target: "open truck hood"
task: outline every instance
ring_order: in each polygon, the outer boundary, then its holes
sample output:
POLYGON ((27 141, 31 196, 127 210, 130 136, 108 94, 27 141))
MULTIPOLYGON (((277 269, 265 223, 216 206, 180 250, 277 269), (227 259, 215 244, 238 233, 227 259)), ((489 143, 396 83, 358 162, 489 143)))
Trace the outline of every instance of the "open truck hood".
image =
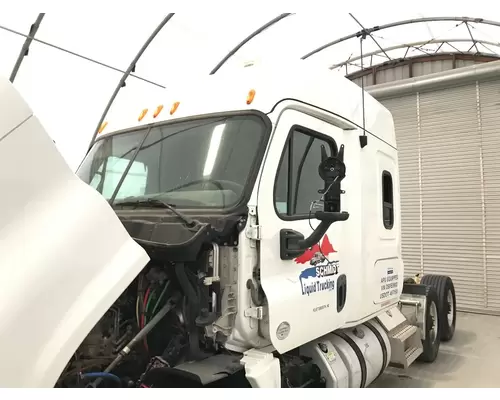
POLYGON ((101 195, 81 181, 71 170, 29 107, 6 78, 0 78, 0 290, 0 387, 53 387, 62 371, 74 352, 99 319, 133 280, 149 261, 147 254, 129 235, 112 209, 101 195))

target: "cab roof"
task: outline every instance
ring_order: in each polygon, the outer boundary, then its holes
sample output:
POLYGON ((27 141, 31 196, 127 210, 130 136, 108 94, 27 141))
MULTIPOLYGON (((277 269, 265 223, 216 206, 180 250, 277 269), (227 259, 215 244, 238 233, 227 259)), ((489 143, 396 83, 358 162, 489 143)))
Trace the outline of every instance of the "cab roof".
MULTIPOLYGON (((336 71, 318 67, 300 59, 296 62, 288 62, 284 65, 253 65, 238 69, 220 72, 213 75, 191 78, 177 83, 168 87, 160 98, 147 100, 138 109, 136 115, 121 115, 117 118, 110 120, 104 132, 100 136, 120 130, 193 116, 232 111, 257 110, 267 114, 271 113, 277 104, 285 100, 295 100, 343 117, 361 128, 363 124, 362 89, 336 71), (140 122, 138 116, 147 108, 146 113, 140 122), (155 118, 154 116, 159 106, 163 108, 155 118), (248 97, 251 92, 255 95, 250 103, 248 97)), ((365 91, 365 126, 367 131, 375 135, 396 148, 396 141, 392 116, 386 108, 365 91)))

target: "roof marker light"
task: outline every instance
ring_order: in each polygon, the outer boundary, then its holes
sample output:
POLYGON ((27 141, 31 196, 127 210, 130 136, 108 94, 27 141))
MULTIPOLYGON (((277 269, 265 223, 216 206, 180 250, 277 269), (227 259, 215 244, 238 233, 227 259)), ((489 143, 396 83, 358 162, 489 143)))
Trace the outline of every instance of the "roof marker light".
POLYGON ((160 114, 164 107, 163 105, 159 105, 153 115, 153 118, 155 118, 160 114))
POLYGON ((142 110, 138 118, 139 123, 146 115, 148 111, 148 109, 146 108, 142 110))
POLYGON ((248 93, 247 97, 246 104, 249 105, 253 102, 256 92, 254 89, 251 89, 248 93))
POLYGON ((103 122, 100 127, 98 131, 99 134, 101 134, 104 130, 108 124, 108 122, 103 122))
POLYGON ((180 104, 180 102, 175 102, 172 106, 171 110, 170 111, 170 115, 173 115, 176 111, 178 108, 180 104))

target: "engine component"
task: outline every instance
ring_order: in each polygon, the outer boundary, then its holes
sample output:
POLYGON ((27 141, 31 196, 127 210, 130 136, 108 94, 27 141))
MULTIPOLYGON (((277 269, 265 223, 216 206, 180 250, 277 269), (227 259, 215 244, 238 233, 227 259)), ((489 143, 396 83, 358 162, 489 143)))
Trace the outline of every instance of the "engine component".
POLYGON ((150 361, 144 372, 137 383, 137 386, 144 388, 149 388, 151 384, 148 381, 148 376, 151 376, 150 371, 157 369, 170 368, 170 364, 161 356, 154 356, 150 361))
POLYGON ((100 372, 95 372, 97 373, 90 373, 82 374, 81 377, 83 380, 90 379, 107 379, 112 381, 120 387, 122 386, 122 384, 121 379, 117 376, 113 374, 100 372))
POLYGON ((326 379, 321 376, 321 369, 315 364, 311 358, 305 359, 302 357, 290 355, 281 358, 280 366, 281 370, 281 386, 285 388, 325 388, 326 379))
MULTIPOLYGON (((219 362, 223 358, 212 358, 220 355, 227 356, 225 345, 234 323, 238 254, 234 247, 214 245, 213 250, 208 248, 199 254, 196 262, 165 262, 154 258, 122 294, 82 342, 58 380, 57 387, 116 387, 119 381, 122 386, 139 387, 145 377, 156 376, 165 382, 154 381, 157 387, 170 382, 172 374, 166 375, 163 370, 175 368, 180 365, 189 366, 192 361, 204 362, 208 357, 219 362), (216 277, 207 286, 207 276, 216 277)), ((204 376, 205 372, 199 371, 200 377, 192 377, 188 371, 181 373, 186 384, 197 386, 199 382, 215 385, 219 378, 215 370, 214 377, 204 376)), ((222 377, 233 374, 234 364, 224 370, 222 377)), ((248 385, 243 372, 240 384, 248 385)), ((177 377, 173 385, 178 385, 181 378, 177 377)), ((243 370, 239 363, 236 372, 243 370)))
POLYGON ((177 294, 167 302, 167 303, 139 333, 121 350, 118 356, 109 366, 104 372, 110 372, 120 361, 124 356, 128 354, 135 345, 149 333, 168 312, 173 308, 181 295, 177 294))
POLYGON ((81 352, 80 355, 85 358, 89 359, 106 358, 112 357, 116 353, 116 349, 114 345, 118 343, 118 336, 117 332, 118 324, 111 312, 108 312, 92 330, 83 342, 80 348, 81 352))

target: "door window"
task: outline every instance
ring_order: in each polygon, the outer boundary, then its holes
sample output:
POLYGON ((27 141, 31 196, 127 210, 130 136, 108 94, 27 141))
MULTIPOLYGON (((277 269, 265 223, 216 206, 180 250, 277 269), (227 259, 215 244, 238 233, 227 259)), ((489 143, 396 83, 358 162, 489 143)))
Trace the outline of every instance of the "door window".
POLYGON ((322 197, 317 191, 324 188, 324 183, 318 173, 318 168, 321 161, 321 148, 325 148, 327 156, 336 155, 337 151, 336 143, 332 138, 304 128, 295 126, 291 131, 284 150, 278 170, 275 187, 274 199, 276 211, 282 219, 304 219, 309 218, 311 214, 323 208, 322 203, 315 203, 322 197))
POLYGON ((382 175, 382 190, 383 212, 383 217, 384 227, 389 230, 393 228, 394 222, 394 207, 393 184, 392 176, 389 171, 384 171, 382 175))

